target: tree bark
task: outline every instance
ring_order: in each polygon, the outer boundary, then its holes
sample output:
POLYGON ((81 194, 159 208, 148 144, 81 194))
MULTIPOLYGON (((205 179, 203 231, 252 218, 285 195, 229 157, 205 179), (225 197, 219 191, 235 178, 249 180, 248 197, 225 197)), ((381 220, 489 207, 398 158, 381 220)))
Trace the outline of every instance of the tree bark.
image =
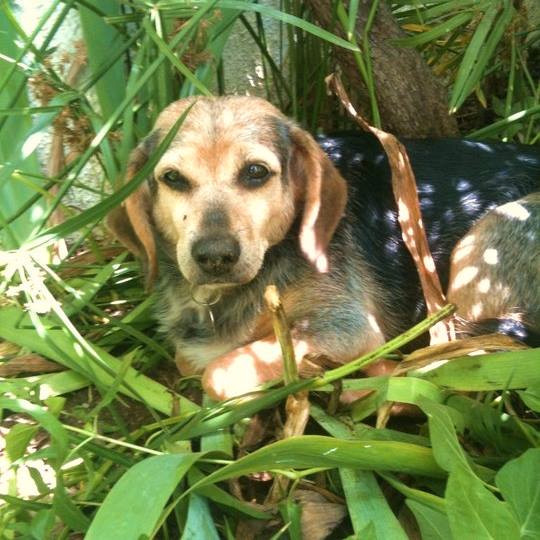
MULTIPOLYGON (((447 101, 447 91, 443 84, 437 79, 416 49, 402 48, 393 45, 392 41, 405 36, 393 16, 386 2, 381 1, 370 33, 370 43, 372 67, 375 83, 375 90, 383 129, 401 137, 427 137, 450 136, 459 134, 456 120, 448 114, 447 101)), ((336 46, 334 52, 353 103, 364 113, 370 111, 367 89, 351 52, 336 46)), ((333 0, 306 0, 320 26, 344 37, 344 33, 336 20, 333 9, 333 0)), ((356 25, 356 39, 361 44, 363 31, 372 1, 360 0, 356 25)))

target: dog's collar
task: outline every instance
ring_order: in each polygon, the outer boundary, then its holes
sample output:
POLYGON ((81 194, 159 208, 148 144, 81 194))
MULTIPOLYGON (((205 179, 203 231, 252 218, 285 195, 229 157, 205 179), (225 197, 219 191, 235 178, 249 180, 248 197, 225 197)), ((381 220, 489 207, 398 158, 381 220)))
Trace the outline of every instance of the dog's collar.
POLYGON ((222 294, 221 290, 204 288, 200 286, 192 285, 190 291, 191 299, 197 304, 205 308, 206 308, 214 333, 215 333, 215 319, 211 307, 220 301, 222 294))

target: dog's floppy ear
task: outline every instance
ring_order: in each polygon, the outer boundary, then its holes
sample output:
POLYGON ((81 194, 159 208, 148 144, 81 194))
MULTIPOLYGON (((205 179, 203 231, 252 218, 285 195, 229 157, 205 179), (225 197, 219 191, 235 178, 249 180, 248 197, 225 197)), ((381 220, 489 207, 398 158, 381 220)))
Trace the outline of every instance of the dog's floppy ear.
MULTIPOLYGON (((147 281, 147 285, 151 286, 157 275, 157 264, 156 247, 151 224, 151 200, 149 187, 147 182, 143 182, 140 187, 125 200, 121 206, 115 209, 108 215, 107 223, 119 240, 132 252, 145 261, 147 281)), ((156 145, 159 134, 154 131, 140 143, 131 153, 125 177, 124 183, 128 183, 145 164, 156 145)))
POLYGON ((297 127, 293 127, 290 133, 293 147, 290 164, 290 175, 296 189, 296 198, 302 209, 302 213, 299 236, 301 250, 308 260, 313 263, 320 272, 326 272, 328 268, 326 249, 344 212, 347 199, 347 184, 330 160, 317 143, 308 133, 297 127))

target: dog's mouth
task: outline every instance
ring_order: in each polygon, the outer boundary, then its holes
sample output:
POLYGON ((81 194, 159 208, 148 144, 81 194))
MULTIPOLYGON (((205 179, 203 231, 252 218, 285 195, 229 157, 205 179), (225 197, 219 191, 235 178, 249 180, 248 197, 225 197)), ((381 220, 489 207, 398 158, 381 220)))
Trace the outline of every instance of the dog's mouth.
POLYGON ((242 277, 235 275, 212 276, 201 272, 189 279, 189 280, 193 287, 202 287, 215 290, 235 287, 244 284, 251 279, 242 279, 242 277))
POLYGON ((203 289, 209 291, 217 291, 230 288, 236 287, 242 284, 241 282, 231 281, 219 281, 214 278, 208 280, 204 279, 200 279, 195 281, 191 281, 192 288, 197 289, 203 289))
POLYGON ((197 304, 209 306, 213 305, 220 301, 224 293, 229 289, 239 285, 232 283, 206 284, 202 284, 192 285, 190 292, 192 300, 197 304))

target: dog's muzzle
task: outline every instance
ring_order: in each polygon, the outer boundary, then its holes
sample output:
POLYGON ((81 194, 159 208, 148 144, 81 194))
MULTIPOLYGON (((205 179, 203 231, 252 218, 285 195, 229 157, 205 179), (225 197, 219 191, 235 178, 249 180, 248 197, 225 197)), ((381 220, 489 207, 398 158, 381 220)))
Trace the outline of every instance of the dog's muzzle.
POLYGON ((240 257, 240 244, 231 234, 217 234, 203 237, 194 242, 191 249, 191 255, 196 262, 200 269, 210 276, 217 277, 230 273, 240 257))

